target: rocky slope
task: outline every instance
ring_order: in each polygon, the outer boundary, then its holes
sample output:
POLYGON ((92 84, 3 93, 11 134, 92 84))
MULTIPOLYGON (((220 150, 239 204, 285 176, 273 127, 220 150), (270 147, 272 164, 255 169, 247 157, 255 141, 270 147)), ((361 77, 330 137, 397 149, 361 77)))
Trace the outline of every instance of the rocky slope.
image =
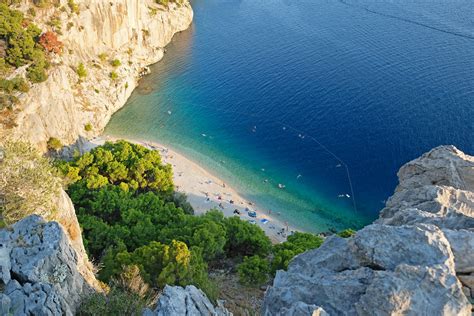
MULTIPOLYGON (((34 22, 44 30, 51 29, 51 22, 54 18, 60 24, 53 29, 61 29, 60 39, 64 44, 63 53, 52 57, 52 64, 47 82, 33 85, 30 91, 20 97, 21 105, 16 115, 16 127, 11 131, 0 127, 0 133, 11 134, 18 139, 28 140, 44 147, 47 140, 51 137, 59 138, 64 144, 70 144, 76 141, 79 135, 88 136, 99 134, 103 129, 113 113, 123 106, 137 84, 137 80, 146 66, 158 61, 163 57, 165 45, 169 43, 174 34, 188 28, 193 19, 193 11, 187 0, 181 3, 171 2, 167 7, 159 5, 153 0, 120 0, 110 1, 88 0, 74 0, 80 10, 78 14, 72 12, 66 0, 59 0, 60 4, 46 9, 36 9, 34 22), (81 80, 75 71, 80 63, 84 64, 88 75, 81 80), (111 60, 119 60, 121 65, 116 67, 111 66, 111 60), (92 127, 91 131, 84 130, 87 123, 92 127), (111 73, 115 73, 117 78, 111 78, 111 73)), ((24 2, 20 9, 27 14, 29 6, 24 2)))
POLYGON ((452 146, 441 146, 402 166, 398 174, 400 182, 394 195, 390 198, 377 221, 361 230, 353 238, 345 239, 334 236, 327 239, 321 248, 297 256, 290 264, 287 272, 279 271, 272 287, 266 292, 263 315, 373 315, 470 315, 474 293, 474 158, 466 155, 452 146))

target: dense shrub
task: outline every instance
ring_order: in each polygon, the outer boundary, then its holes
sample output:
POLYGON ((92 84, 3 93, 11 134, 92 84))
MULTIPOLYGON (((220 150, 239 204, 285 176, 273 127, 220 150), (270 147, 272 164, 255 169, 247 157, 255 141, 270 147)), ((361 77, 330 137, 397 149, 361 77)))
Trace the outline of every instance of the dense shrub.
POLYGON ((34 82, 39 82, 44 81, 47 76, 45 70, 49 65, 46 61, 43 49, 38 43, 39 36, 42 32, 36 25, 29 23, 25 23, 23 15, 20 11, 10 9, 6 4, 0 4, 0 34, 0 38, 4 40, 6 44, 5 55, 5 63, 16 68, 22 66, 29 64, 28 73, 28 78, 34 82))
POLYGON ((29 86, 25 79, 21 77, 16 77, 10 80, 4 79, 0 79, 0 90, 1 90, 7 93, 12 93, 13 91, 28 92, 29 90, 29 86))
POLYGON ((162 164, 160 156, 158 152, 150 150, 142 146, 123 141, 113 143, 107 143, 76 159, 62 168, 65 173, 74 173, 78 175, 74 181, 83 181, 89 189, 95 189, 103 187, 108 184, 121 185, 122 189, 138 190, 142 192, 149 191, 171 195, 174 188, 172 178, 172 171, 171 166, 162 164))
POLYGON ((56 33, 55 33, 51 31, 47 31, 41 35, 39 39, 39 43, 46 51, 51 52, 58 54, 62 53, 63 44, 62 42, 58 40, 56 33))
POLYGON ((87 71, 83 63, 79 63, 78 67, 76 68, 76 72, 80 79, 81 78, 85 78, 87 75, 87 71))
POLYGON ((352 229, 346 229, 342 231, 337 234, 339 236, 343 238, 348 238, 353 236, 354 234, 355 236, 356 231, 352 229))
POLYGON ((84 130, 88 132, 92 131, 93 127, 91 123, 87 123, 86 125, 85 123, 84 130))
POLYGON ((245 257, 242 263, 238 267, 239 281, 243 284, 249 286, 259 286, 263 284, 268 281, 270 269, 268 260, 265 259, 258 256, 254 256, 250 257, 245 257))
POLYGON ((185 195, 173 192, 172 171, 169 165, 163 165, 159 153, 124 141, 114 143, 108 143, 72 160, 59 165, 69 182, 68 192, 76 208, 77 215, 83 231, 84 244, 90 256, 103 267, 99 275, 100 279, 107 282, 119 276, 124 267, 137 266, 145 281, 153 287, 161 287, 165 284, 175 284, 180 285, 195 284, 205 291, 210 297, 216 297, 215 287, 207 278, 207 264, 225 257, 240 258, 244 256, 255 256, 265 257, 270 253, 271 243, 269 239, 259 227, 243 221, 236 217, 226 219, 220 211, 212 210, 200 216, 194 216, 192 208, 187 201, 185 195))
POLYGON ((271 249, 271 242, 260 227, 241 220, 237 216, 225 219, 227 235, 226 251, 228 255, 232 257, 237 256, 251 256, 255 255, 264 256, 268 255, 271 249))
POLYGON ((199 250, 195 251, 191 251, 184 242, 177 241, 173 240, 169 245, 153 241, 147 245, 137 248, 132 252, 124 251, 118 252, 113 256, 105 256, 104 263, 105 268, 101 272, 101 277, 105 280, 121 272, 123 266, 134 265, 138 266, 145 281, 152 286, 163 288, 166 284, 185 286, 190 284, 194 284, 200 287, 206 287, 209 283, 207 276, 207 266, 200 255, 199 250))
POLYGON ((286 241, 280 244, 274 246, 273 251, 272 269, 272 273, 274 273, 280 269, 286 270, 291 259, 297 255, 308 250, 318 248, 324 242, 323 238, 312 234, 308 233, 295 232, 294 234, 290 235, 286 241))
POLYGON ((60 140, 56 138, 52 137, 48 140, 47 145, 48 149, 56 151, 62 148, 63 146, 60 140))
POLYGON ((77 310, 77 315, 84 316, 93 316, 98 315, 105 316, 128 315, 141 315, 142 311, 146 306, 146 301, 138 295, 132 292, 127 291, 121 288, 113 286, 107 294, 95 292, 85 297, 82 301, 78 311, 77 310))
POLYGON ((167 238, 166 231, 162 231, 165 227, 178 226, 184 224, 184 212, 172 203, 165 201, 157 195, 151 192, 140 194, 124 191, 118 186, 109 185, 97 190, 90 190, 85 183, 81 181, 70 186, 68 192, 76 207, 76 211, 83 230, 85 245, 91 255, 96 258, 100 258, 104 250, 113 245, 121 244, 125 245, 127 250, 132 250, 153 241, 170 241, 172 238, 167 238))

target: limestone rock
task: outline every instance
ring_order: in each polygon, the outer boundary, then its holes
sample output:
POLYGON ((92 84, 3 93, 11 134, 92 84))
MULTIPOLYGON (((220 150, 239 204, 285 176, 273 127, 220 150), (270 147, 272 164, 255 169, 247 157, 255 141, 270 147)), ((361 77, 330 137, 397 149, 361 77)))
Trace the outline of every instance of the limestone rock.
POLYGON ((101 288, 94 274, 94 268, 91 262, 90 262, 84 246, 81 232, 81 228, 77 219, 73 203, 65 191, 61 190, 58 198, 57 205, 58 211, 54 219, 61 225, 69 240, 71 247, 75 250, 77 259, 76 267, 79 272, 84 278, 88 284, 96 290, 101 291, 101 288))
POLYGON ((421 223, 430 223, 442 228, 453 229, 465 229, 470 228, 474 229, 474 193, 469 191, 460 190, 449 187, 428 185, 409 190, 405 189, 397 192, 387 201, 386 206, 381 212, 380 219, 375 222, 390 225, 397 225, 421 223))
POLYGON ((439 146, 424 154, 420 157, 402 166, 398 174, 399 184, 395 191, 406 189, 411 190, 420 187, 428 185, 448 186, 457 189, 474 192, 474 157, 468 156, 453 146, 439 146))
POLYGON ((153 312, 148 309, 144 311, 144 316, 152 316, 154 315, 159 316, 182 315, 209 316, 231 316, 231 313, 221 306, 214 307, 205 294, 194 286, 186 286, 185 288, 177 286, 170 286, 166 285, 163 292, 159 298, 157 306, 153 312))
MULTIPOLYGON (((322 307, 329 315, 356 315, 402 313, 441 315, 441 311, 448 315, 468 315, 470 311, 470 304, 462 293, 462 288, 456 277, 454 269, 454 257, 448 241, 440 229, 432 225, 402 226, 398 227, 373 224, 361 230, 352 239, 344 239, 330 236, 321 248, 299 255, 291 263, 287 272, 278 271, 272 288, 265 294, 264 315, 282 315, 282 311, 289 310, 298 302, 322 307), (436 303, 432 303, 432 297, 437 297, 436 303)), ((295 312, 286 315, 310 315, 312 314, 295 312)))
POLYGON ((377 221, 361 230, 352 238, 329 237, 320 248, 301 254, 292 260, 287 271, 278 271, 272 287, 267 291, 263 308, 263 315, 311 315, 318 305, 331 315, 471 315, 471 305, 468 299, 473 294, 474 249, 474 159, 452 146, 441 146, 406 164, 399 170, 399 184, 393 196, 388 200, 377 221))
POLYGON ((457 273, 470 273, 474 272, 474 231, 460 230, 457 231, 453 230, 443 230, 443 231, 449 242, 454 255, 455 269, 457 273))
POLYGON ((13 315, 73 315, 83 295, 93 290, 78 270, 78 258, 75 250, 71 245, 67 236, 60 225, 56 222, 46 222, 40 217, 36 215, 31 215, 8 228, 0 230, 0 242, 2 254, 1 268, 4 291, 1 297, 1 309, 6 310, 13 315))

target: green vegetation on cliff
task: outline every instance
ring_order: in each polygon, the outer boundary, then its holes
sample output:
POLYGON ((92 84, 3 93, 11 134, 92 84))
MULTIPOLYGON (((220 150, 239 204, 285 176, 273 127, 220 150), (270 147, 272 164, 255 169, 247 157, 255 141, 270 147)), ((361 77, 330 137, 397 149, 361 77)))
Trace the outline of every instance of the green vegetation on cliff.
POLYGON ((25 81, 20 84, 15 84, 12 80, 24 80, 19 77, 9 80, 4 79, 16 69, 23 66, 27 66, 26 72, 26 76, 31 82, 35 83, 45 81, 47 78, 46 70, 49 66, 45 52, 45 48, 40 44, 40 36, 42 32, 36 25, 24 18, 23 14, 19 11, 9 8, 10 1, 2 1, 0 4, 0 79, 2 82, 0 89, 3 93, 0 99, 0 109, 7 106, 11 107, 15 102, 15 98, 12 94, 13 90, 24 92, 28 90, 28 86, 25 81))

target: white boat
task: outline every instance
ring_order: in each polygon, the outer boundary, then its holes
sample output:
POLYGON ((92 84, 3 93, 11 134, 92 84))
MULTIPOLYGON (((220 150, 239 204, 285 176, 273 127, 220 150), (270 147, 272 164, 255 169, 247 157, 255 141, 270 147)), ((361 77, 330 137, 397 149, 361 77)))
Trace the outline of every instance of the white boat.
POLYGON ((278 184, 278 188, 283 189, 286 187, 286 186, 282 184, 278 184))
POLYGON ((171 115, 173 113, 171 111, 167 111, 168 115, 171 115))

